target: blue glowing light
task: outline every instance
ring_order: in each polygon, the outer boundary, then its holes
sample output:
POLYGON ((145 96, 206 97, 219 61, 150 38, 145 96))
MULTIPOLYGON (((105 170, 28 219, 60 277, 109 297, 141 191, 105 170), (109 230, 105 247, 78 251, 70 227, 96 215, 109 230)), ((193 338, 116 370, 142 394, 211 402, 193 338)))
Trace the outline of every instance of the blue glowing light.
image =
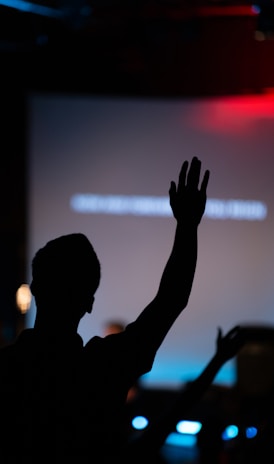
POLYGON ((149 422, 147 418, 143 416, 137 416, 133 418, 132 423, 133 428, 137 430, 141 430, 145 429, 148 425, 149 422))
MULTIPOLYGON (((91 214, 125 215, 148 216, 160 216, 167 217, 172 215, 168 197, 144 196, 136 195, 132 196, 120 195, 102 195, 90 193, 75 193, 70 200, 70 205, 73 211, 78 213, 91 214)), ((205 211, 205 216, 214 219, 248 220, 253 221, 263 221, 267 216, 267 207, 263 202, 251 200, 231 199, 226 200, 218 199, 208 199, 205 211)))
POLYGON ((258 431, 256 427, 251 426, 246 428, 246 436, 248 439, 252 439, 253 438, 257 435, 258 431))
POLYGON ((197 438, 195 435, 178 433, 175 432, 170 434, 167 438, 165 443, 169 445, 181 447, 194 448, 197 444, 197 438))
POLYGON ((260 14, 261 10, 261 8, 257 5, 253 4, 251 8, 253 13, 258 14, 260 14))
POLYGON ((0 0, 0 5, 15 9, 24 12, 36 14, 38 15, 51 17, 62 18, 64 17, 64 13, 56 9, 52 8, 21 0, 0 0))
POLYGON ((238 433, 238 427, 235 425, 230 425, 226 427, 222 434, 222 439, 226 441, 230 440, 236 437, 237 437, 238 433))
POLYGON ((200 422, 194 421, 183 420, 178 422, 176 428, 177 432, 183 434, 196 435, 201 429, 202 425, 200 422))

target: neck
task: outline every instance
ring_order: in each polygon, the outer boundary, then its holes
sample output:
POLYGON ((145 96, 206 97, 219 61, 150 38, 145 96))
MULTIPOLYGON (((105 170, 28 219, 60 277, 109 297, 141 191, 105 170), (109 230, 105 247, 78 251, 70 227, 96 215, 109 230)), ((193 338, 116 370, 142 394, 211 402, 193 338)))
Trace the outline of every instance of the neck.
POLYGON ((74 336, 77 333, 78 323, 72 321, 68 321, 64 316, 64 319, 60 321, 57 319, 51 318, 50 320, 47 318, 42 318, 39 316, 37 316, 34 325, 34 329, 42 335, 58 337, 74 336))

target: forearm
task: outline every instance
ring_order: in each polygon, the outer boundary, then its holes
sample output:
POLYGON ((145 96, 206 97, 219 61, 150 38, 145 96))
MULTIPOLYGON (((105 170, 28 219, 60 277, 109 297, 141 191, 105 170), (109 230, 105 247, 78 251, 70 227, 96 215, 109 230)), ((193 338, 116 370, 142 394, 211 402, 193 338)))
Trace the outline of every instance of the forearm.
POLYGON ((184 225, 179 222, 176 227, 174 242, 171 253, 163 272, 160 282, 159 288, 156 296, 168 302, 174 307, 174 310, 180 312, 187 304, 191 291, 195 273, 197 261, 198 247, 198 226, 194 224, 188 224, 184 225))
POLYGON ((140 324, 140 343, 146 341, 157 350, 171 327, 183 309, 187 306, 192 288, 196 268, 198 249, 198 227, 200 223, 205 209, 206 199, 206 189, 210 171, 206 171, 199 190, 200 172, 201 162, 194 156, 188 171, 188 162, 184 162, 180 172, 178 186, 172 180, 169 192, 170 199, 170 203, 176 223, 175 235, 171 252, 161 277, 158 290, 154 298, 142 312, 135 322, 140 324))
POLYGON ((199 190, 199 184, 201 163, 196 156, 192 160, 188 173, 188 163, 184 162, 180 172, 178 186, 172 180, 169 192, 170 200, 170 204, 175 218, 177 222, 174 241, 171 253, 163 272, 156 298, 160 303, 160 313, 158 317, 162 317, 164 322, 168 322, 172 323, 179 314, 187 305, 191 291, 196 268, 198 248, 198 227, 204 213, 206 202, 206 190, 209 177, 209 171, 206 171, 199 190))
POLYGON ((185 418, 187 414, 202 397, 212 383, 216 375, 222 366, 224 364, 218 356, 214 355, 213 357, 199 376, 185 387, 181 391, 175 401, 166 414, 163 414, 161 420, 158 420, 158 426, 160 429, 160 424, 162 420, 162 439, 164 439, 164 434, 168 435, 176 425, 179 420, 185 418))
POLYGON ((141 456, 147 455, 152 452, 159 450, 164 443, 169 434, 174 430, 178 421, 186 418, 188 413, 192 408, 202 397, 211 384, 219 370, 226 361, 216 354, 213 357, 197 379, 191 383, 180 392, 174 403, 170 406, 156 418, 154 420, 140 438, 129 447, 129 451, 133 454, 141 456))
POLYGON ((171 406, 157 418, 155 420, 144 434, 140 441, 144 450, 147 448, 153 450, 159 449, 164 443, 169 434, 174 430, 178 421, 187 418, 187 414, 202 397, 213 381, 216 375, 223 364, 221 358, 215 355, 208 364, 199 377, 182 390, 172 406, 171 406))
POLYGON ((164 269, 156 296, 140 315, 136 320, 142 325, 143 335, 147 334, 151 343, 155 344, 156 348, 160 345, 178 316, 187 305, 191 291, 195 273, 197 258, 197 225, 189 225, 183 226, 179 224, 176 228, 174 241, 171 253, 164 269))
POLYGON ((177 407, 180 411, 191 409, 194 404, 201 399, 203 395, 211 385, 218 372, 224 363, 218 355, 214 355, 213 357, 197 378, 188 385, 184 391, 182 391, 182 395, 178 398, 177 407))
POLYGON ((197 226, 191 225, 183 226, 179 224, 176 228, 173 246, 168 260, 163 271, 158 290, 155 297, 139 316, 137 320, 142 324, 143 329, 147 330, 151 341, 152 336, 156 345, 160 345, 176 319, 182 311, 187 305, 191 291, 195 273, 197 258, 197 226))

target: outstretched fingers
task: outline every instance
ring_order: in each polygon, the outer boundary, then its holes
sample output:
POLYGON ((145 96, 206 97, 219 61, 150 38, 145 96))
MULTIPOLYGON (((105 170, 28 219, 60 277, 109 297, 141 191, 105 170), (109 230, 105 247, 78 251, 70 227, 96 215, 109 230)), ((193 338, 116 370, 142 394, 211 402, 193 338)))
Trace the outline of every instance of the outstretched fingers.
MULTIPOLYGON (((177 189, 177 193, 180 194, 184 190, 186 186, 193 189, 198 189, 199 184, 200 180, 201 166, 201 161, 195 156, 191 160, 190 167, 188 161, 184 161, 182 165, 181 170, 179 174, 179 177, 177 189), (189 171, 187 170, 189 166, 189 171)), ((206 191, 209 179, 209 174, 210 174, 209 170, 206 170, 202 182, 201 186, 201 190, 204 194, 206 191)), ((176 185, 174 181, 172 181, 169 193, 174 194, 176 190, 176 185)))
POLYGON ((170 186, 169 193, 170 201, 170 205, 172 206, 172 210, 175 205, 177 194, 179 194, 179 195, 183 193, 185 188, 187 175, 188 165, 189 165, 188 161, 184 161, 180 171, 179 176, 178 184, 177 187, 175 181, 171 181, 170 186))
POLYGON ((201 168, 201 162, 196 156, 192 158, 192 159, 187 177, 187 187, 190 189, 197 189, 199 184, 201 168))
POLYGON ((208 170, 206 170, 201 184, 201 189, 200 189, 203 194, 206 194, 207 187, 209 179, 210 173, 210 171, 208 170))
POLYGON ((190 163, 186 161, 183 162, 179 175, 178 184, 173 181, 171 181, 169 193, 170 204, 175 218, 179 221, 181 220, 186 221, 188 220, 197 224, 199 223, 204 212, 206 200, 206 191, 209 179, 209 170, 206 171, 201 182, 201 189, 199 189, 201 169, 202 162, 194 155, 190 163))
POLYGON ((231 339, 236 337, 239 333, 241 328, 238 324, 237 326, 235 326, 228 332, 226 336, 227 338, 231 338, 231 339))
POLYGON ((184 188, 185 188, 186 184, 187 176, 187 172, 189 164, 188 161, 184 161, 179 174, 178 189, 178 193, 181 193, 184 188))

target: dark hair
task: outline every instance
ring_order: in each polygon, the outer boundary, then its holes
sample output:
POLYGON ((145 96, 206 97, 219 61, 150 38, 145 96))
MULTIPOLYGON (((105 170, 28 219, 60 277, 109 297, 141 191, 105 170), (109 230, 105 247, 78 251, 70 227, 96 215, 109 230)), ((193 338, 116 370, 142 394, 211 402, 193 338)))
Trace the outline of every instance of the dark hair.
POLYGON ((101 275, 100 264, 93 247, 87 237, 81 233, 71 233, 73 234, 64 235, 50 241, 42 248, 37 251, 32 261, 32 277, 31 290, 34 296, 45 292, 50 288, 57 289, 63 289, 72 287, 79 291, 89 291, 94 293, 98 287, 101 275))

